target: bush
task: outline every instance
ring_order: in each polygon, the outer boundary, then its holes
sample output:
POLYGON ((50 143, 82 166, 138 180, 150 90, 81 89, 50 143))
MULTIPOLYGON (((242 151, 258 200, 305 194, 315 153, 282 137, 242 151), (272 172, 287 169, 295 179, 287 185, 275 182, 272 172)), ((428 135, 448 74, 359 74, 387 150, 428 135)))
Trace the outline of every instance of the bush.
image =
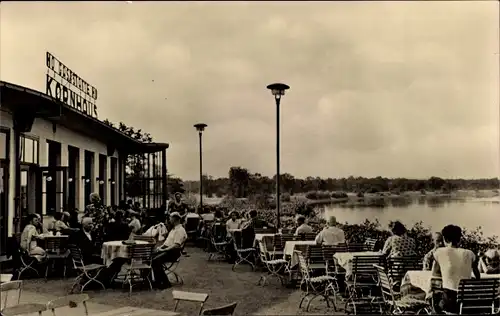
POLYGON ((290 202, 291 200, 291 195, 288 193, 282 193, 281 196, 281 201, 286 202, 290 202))
POLYGON ((347 193, 343 192, 333 192, 331 195, 332 198, 339 199, 344 198, 348 198, 348 197, 347 193))
POLYGON ((360 191, 356 194, 357 197, 362 198, 364 197, 364 193, 360 191))
POLYGON ((306 193, 306 198, 312 200, 316 200, 329 199, 331 198, 331 194, 330 192, 318 191, 311 191, 306 193))

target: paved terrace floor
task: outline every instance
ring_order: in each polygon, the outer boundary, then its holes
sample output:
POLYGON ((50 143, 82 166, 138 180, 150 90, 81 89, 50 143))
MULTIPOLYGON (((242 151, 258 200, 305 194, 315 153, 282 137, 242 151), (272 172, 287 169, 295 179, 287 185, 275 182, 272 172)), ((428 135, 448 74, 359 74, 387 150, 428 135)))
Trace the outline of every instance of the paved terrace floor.
MULTIPOLYGON (((238 301, 236 315, 290 315, 295 314, 310 315, 319 314, 342 315, 342 311, 335 313, 332 308, 327 308, 325 302, 318 300, 312 303, 309 314, 299 310, 298 305, 301 295, 300 291, 282 287, 277 280, 272 280, 270 284, 263 287, 256 285, 261 272, 252 272, 249 266, 238 266, 236 272, 231 271, 231 264, 214 261, 207 261, 208 254, 197 248, 188 248, 189 257, 183 257, 177 271, 184 279, 184 285, 174 285, 173 289, 179 290, 208 293, 209 297, 204 308, 212 308, 238 301)), ((90 297, 90 315, 129 306, 137 308, 173 311, 175 303, 172 298, 171 289, 161 291, 157 290, 137 289, 129 298, 127 289, 108 289, 108 290, 85 291, 90 297)), ((27 302, 46 302, 57 297, 66 295, 71 287, 73 279, 50 279, 46 282, 42 279, 25 280, 22 301, 27 302)), ((187 302, 180 302, 177 311, 185 315, 193 315, 198 314, 199 304, 187 302)), ((61 315, 72 315, 78 316, 77 310, 73 309, 69 313, 62 313, 61 315)), ((130 313, 124 313, 131 316, 146 315, 136 310, 136 314, 130 313)))

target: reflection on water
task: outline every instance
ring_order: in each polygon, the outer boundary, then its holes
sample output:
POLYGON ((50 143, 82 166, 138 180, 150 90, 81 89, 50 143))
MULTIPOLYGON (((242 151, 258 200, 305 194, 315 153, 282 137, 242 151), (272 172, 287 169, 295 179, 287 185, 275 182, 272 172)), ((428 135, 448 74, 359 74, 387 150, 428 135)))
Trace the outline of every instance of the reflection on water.
POLYGON ((408 225, 412 225, 420 221, 435 230, 439 230, 447 224, 456 224, 469 230, 481 226, 485 235, 495 235, 500 236, 500 224, 499 226, 500 206, 495 199, 476 199, 468 200, 464 199, 460 200, 441 197, 420 197, 413 200, 411 199, 397 198, 387 203, 386 208, 374 207, 348 208, 337 205, 330 205, 325 207, 325 216, 335 215, 340 222, 347 222, 352 224, 361 223, 366 219, 373 221, 377 218, 382 225, 387 225, 390 221, 399 220, 408 225))

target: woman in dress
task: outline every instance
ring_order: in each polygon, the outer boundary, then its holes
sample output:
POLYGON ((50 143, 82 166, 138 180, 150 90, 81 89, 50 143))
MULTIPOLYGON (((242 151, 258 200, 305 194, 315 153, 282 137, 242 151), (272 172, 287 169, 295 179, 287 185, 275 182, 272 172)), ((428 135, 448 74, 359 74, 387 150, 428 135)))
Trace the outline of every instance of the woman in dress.
POLYGON ((390 227, 392 234, 386 241, 382 250, 383 254, 390 258, 393 257, 399 257, 416 256, 416 244, 414 239, 408 236, 406 227, 399 221, 395 221, 390 227))

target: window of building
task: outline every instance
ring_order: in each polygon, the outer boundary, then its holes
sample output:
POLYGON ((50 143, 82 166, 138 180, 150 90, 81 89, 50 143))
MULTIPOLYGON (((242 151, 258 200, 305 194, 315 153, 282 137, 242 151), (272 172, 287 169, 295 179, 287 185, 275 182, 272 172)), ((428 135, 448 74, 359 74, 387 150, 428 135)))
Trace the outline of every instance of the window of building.
POLYGON ((0 159, 9 159, 8 154, 9 150, 9 143, 8 145, 9 139, 9 133, 10 133, 9 129, 4 129, 0 127, 0 159))
POLYGON ((20 146, 21 150, 20 155, 20 161, 24 163, 39 164, 39 140, 35 137, 22 134, 21 133, 20 140, 20 146))
POLYGON ((111 157, 110 160, 110 168, 111 172, 110 179, 110 205, 117 205, 116 193, 116 189, 118 184, 117 171, 118 173, 118 165, 117 158, 111 157))
POLYGON ((107 205, 108 200, 107 202, 106 198, 107 190, 106 191, 108 181, 107 176, 107 156, 105 155, 99 154, 99 180, 97 184, 99 189, 98 191, 102 201, 103 205, 107 205))

